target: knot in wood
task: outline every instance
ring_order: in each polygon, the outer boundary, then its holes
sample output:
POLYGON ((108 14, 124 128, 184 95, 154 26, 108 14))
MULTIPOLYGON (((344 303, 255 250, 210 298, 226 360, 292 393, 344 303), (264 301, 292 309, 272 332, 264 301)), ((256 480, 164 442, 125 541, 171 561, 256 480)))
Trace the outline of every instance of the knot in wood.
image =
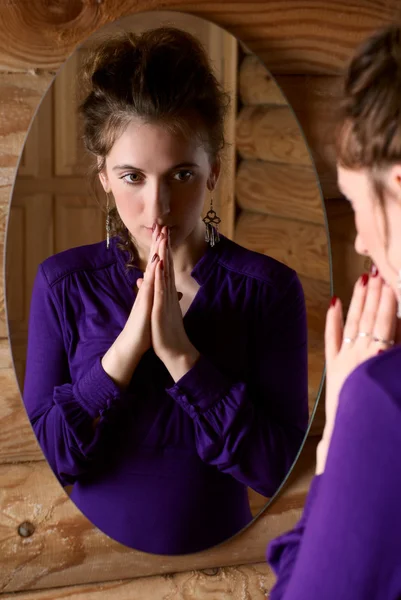
POLYGON ((22 537, 28 537, 32 535, 33 534, 35 530, 35 526, 30 522, 26 521, 19 525, 18 530, 18 534, 22 537))
POLYGON ((219 572, 219 568, 211 568, 209 569, 203 569, 202 572, 203 573, 206 575, 211 576, 216 576, 219 572))

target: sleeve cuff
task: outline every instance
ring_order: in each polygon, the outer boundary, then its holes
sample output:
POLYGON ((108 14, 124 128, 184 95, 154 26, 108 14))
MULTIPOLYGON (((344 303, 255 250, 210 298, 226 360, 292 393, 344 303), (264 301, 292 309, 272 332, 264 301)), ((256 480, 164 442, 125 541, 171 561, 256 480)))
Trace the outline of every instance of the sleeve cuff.
POLYGON ((79 380, 73 386, 73 391, 74 395, 90 416, 95 418, 104 411, 108 410, 117 404, 123 403, 126 397, 126 393, 113 381, 105 371, 101 363, 101 356, 96 361, 91 369, 79 380))
POLYGON ((201 355, 193 367, 171 387, 166 389, 167 393, 175 400, 192 416, 191 413, 203 413, 212 407, 227 394, 233 384, 230 380, 213 365, 208 359, 201 355))

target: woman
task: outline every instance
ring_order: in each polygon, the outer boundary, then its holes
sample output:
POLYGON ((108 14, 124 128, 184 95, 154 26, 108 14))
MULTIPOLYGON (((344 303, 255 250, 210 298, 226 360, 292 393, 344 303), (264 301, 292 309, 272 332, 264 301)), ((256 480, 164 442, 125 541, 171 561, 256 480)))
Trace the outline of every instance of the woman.
POLYGON ((395 600, 401 598, 401 524, 400 517, 401 495, 401 351, 398 319, 401 315, 401 31, 399 26, 391 26, 377 33, 361 46, 352 60, 345 78, 344 96, 337 142, 339 187, 353 205, 357 232, 355 246, 357 253, 369 255, 374 263, 371 275, 364 274, 356 284, 344 328, 342 324, 342 303, 334 297, 327 314, 326 337, 327 380, 326 385, 326 426, 317 450, 316 476, 312 483, 302 518, 294 530, 273 541, 266 557, 279 577, 270 599, 339 600, 395 600))
POLYGON ((307 350, 305 308, 301 285, 294 271, 271 258, 247 250, 222 236, 219 242, 216 228, 201 216, 207 190, 212 192, 218 179, 227 99, 211 72, 203 50, 194 37, 173 28, 161 28, 136 36, 130 34, 104 41, 89 58, 86 68, 91 89, 81 107, 86 148, 94 155, 96 171, 106 195, 114 197, 115 207, 107 214, 107 241, 65 251, 45 260, 38 269, 32 296, 24 398, 27 412, 46 457, 62 485, 74 484, 71 499, 95 525, 115 540, 137 549, 162 554, 180 554, 205 549, 230 537, 251 521, 247 485, 266 496, 272 496, 286 475, 302 443, 307 426, 307 350))

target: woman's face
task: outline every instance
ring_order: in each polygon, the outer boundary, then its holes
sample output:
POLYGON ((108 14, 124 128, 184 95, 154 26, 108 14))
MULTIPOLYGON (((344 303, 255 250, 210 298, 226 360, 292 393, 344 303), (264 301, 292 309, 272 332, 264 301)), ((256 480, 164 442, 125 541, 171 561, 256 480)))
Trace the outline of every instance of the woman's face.
POLYGON ((377 197, 371 179, 368 169, 352 170, 337 166, 339 188, 352 205, 355 215, 356 233, 355 248, 358 253, 364 255, 369 255, 377 267, 383 279, 397 292, 397 280, 398 272, 401 268, 401 165, 395 165, 382 173, 385 193, 383 208, 377 197))
POLYGON ((212 190, 216 183, 219 172, 219 164, 211 166, 206 150, 195 140, 187 140, 182 134, 170 132, 161 125, 145 123, 136 118, 129 125, 124 132, 116 141, 106 159, 105 170, 99 175, 105 191, 112 192, 121 219, 140 248, 145 250, 150 247, 153 223, 171 227, 171 244, 176 246, 183 242, 199 223, 207 189, 212 190))

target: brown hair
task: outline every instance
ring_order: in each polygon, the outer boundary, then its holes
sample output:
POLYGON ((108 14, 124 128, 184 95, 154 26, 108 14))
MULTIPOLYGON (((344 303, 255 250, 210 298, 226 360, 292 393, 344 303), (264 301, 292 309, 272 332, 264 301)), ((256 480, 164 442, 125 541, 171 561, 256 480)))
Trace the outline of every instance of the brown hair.
MULTIPOLYGON (((216 159, 225 145, 224 134, 224 120, 230 97, 222 90, 211 69, 204 48, 193 35, 172 27, 159 27, 137 35, 130 32, 110 36, 90 52, 81 72, 83 85, 89 86, 90 92, 78 108, 83 119, 83 138, 86 149, 101 160, 93 165, 90 175, 93 183, 104 167, 106 158, 116 140, 123 132, 132 118, 139 117, 149 123, 162 124, 173 131, 179 131, 187 136, 197 136, 212 160, 216 159)), ((136 250, 130 239, 128 231, 114 207, 111 212, 111 236, 119 235, 123 242, 117 246, 129 252, 127 267, 133 267, 136 259, 136 250)))
POLYGON ((391 165, 401 161, 401 28, 395 24, 378 31, 360 45, 353 57, 346 72, 343 85, 343 96, 339 106, 338 123, 336 137, 337 160, 342 167, 352 169, 369 169, 374 188, 380 200, 383 201, 383 185, 379 174, 391 165))

